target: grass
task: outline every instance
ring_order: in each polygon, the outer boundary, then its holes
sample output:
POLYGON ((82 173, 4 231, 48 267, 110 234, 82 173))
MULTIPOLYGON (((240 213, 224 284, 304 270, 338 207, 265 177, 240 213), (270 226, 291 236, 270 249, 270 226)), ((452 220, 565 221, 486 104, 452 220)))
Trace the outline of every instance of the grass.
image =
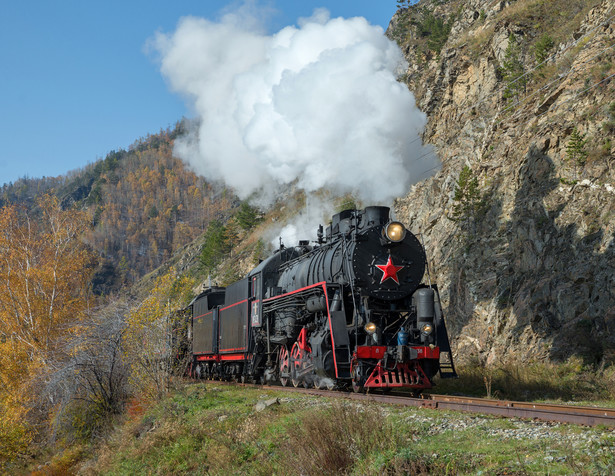
POLYGON ((523 474, 544 473, 557 474, 615 472, 615 437, 612 432, 569 425, 554 425, 432 410, 354 403, 345 400, 321 398, 206 383, 181 386, 172 396, 127 421, 87 459, 82 459, 79 468, 81 474, 196 474, 299 475, 342 474, 360 475, 443 474, 523 474), (259 412, 254 408, 258 401, 277 397, 280 403, 272 405, 259 412))
POLYGON ((590 9, 601 3, 601 0, 585 0, 573 2, 566 0, 519 0, 509 7, 503 10, 499 19, 533 28, 543 34, 547 34, 553 38, 556 44, 567 38, 571 32, 578 28, 590 9))

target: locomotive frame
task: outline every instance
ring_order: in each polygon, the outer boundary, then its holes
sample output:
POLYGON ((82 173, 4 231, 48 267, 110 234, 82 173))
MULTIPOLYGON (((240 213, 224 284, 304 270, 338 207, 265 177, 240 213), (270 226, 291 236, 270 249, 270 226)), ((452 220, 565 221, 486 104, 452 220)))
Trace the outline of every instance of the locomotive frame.
POLYGON ((421 283, 426 266, 425 252, 418 239, 399 222, 390 221, 388 207, 368 207, 362 210, 346 210, 334 216, 324 235, 321 225, 315 245, 303 240, 290 249, 284 247, 262 262, 243 279, 226 287, 209 287, 189 304, 188 338, 190 343, 191 373, 197 378, 214 378, 310 386, 321 388, 350 387, 357 392, 369 389, 407 388, 416 394, 433 386, 432 377, 439 372, 442 378, 456 377, 448 336, 436 285, 421 283))

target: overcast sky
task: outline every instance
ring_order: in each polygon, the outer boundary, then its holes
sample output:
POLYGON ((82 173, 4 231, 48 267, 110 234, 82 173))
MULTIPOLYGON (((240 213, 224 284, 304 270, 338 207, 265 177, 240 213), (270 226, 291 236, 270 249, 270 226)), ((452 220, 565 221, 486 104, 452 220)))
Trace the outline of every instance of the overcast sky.
MULTIPOLYGON (((0 18, 0 185, 24 177, 57 176, 106 156, 109 151, 127 147, 137 139, 173 125, 184 116, 190 117, 194 115, 179 96, 169 92, 153 54, 146 52, 146 44, 158 32, 168 33, 174 31, 180 19, 187 15, 215 20, 244 3, 225 0, 129 1, 108 0, 104 2, 68 1, 15 1, 1 0, 0 18)), ((369 23, 386 28, 396 9, 396 0, 276 0, 256 3, 263 8, 269 33, 274 33, 286 26, 297 24, 298 18, 311 16, 315 8, 326 7, 333 17, 365 17, 369 23)))

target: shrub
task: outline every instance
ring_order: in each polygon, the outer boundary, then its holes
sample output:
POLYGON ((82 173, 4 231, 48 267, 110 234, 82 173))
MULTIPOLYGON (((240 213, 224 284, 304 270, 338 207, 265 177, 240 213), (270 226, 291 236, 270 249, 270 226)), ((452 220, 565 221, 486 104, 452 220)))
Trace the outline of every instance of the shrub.
POLYGON ((615 134, 615 101, 609 104, 607 111, 608 118, 602 125, 603 131, 608 134, 615 134))
POLYGON ((416 46, 418 51, 430 58, 429 51, 435 52, 437 56, 448 39, 456 15, 452 15, 447 19, 436 16, 425 8, 418 7, 410 9, 409 7, 418 2, 408 1, 406 2, 400 2, 399 8, 406 8, 400 14, 392 35, 401 46, 406 45, 411 45, 416 46), (410 37, 409 31, 412 26, 415 31, 415 37, 410 37))
POLYGON ((130 382, 133 390, 146 399, 157 400, 163 398, 169 390, 173 372, 181 369, 181 366, 175 366, 174 362, 181 343, 171 341, 170 337, 171 329, 178 327, 184 318, 182 313, 170 313, 171 309, 184 308, 192 296, 192 288, 195 284, 194 280, 186 276, 179 277, 172 271, 156 279, 148 297, 137 306, 131 309, 127 318, 122 344, 126 357, 126 361, 130 366, 130 382))
POLYGON ((527 363, 523 362, 512 362, 486 367, 476 359, 456 366, 460 376, 460 380, 438 380, 438 393, 462 392, 466 394, 481 396, 489 394, 495 398, 518 400, 549 399, 568 401, 574 399, 608 400, 615 397, 615 367, 611 366, 605 370, 586 365, 581 357, 572 357, 563 363, 542 362, 527 363))
POLYGON ((27 455, 28 451, 28 447, 32 438, 28 428, 24 423, 17 420, 6 411, 0 408, 0 472, 7 468, 10 464, 27 455))
POLYGON ((418 22, 417 27, 418 34, 422 37, 427 39, 427 47, 438 55, 447 40, 454 22, 454 17, 452 16, 446 22, 441 18, 435 16, 430 11, 423 16, 422 20, 418 22))
POLYGON ((263 240, 259 238, 254 248, 253 255, 253 262, 254 266, 256 266, 266 257, 265 248, 265 244, 263 240))
POLYGON ((124 409, 124 405, 129 393, 128 382, 128 366, 125 359, 123 342, 129 308, 125 302, 117 301, 89 313, 75 329, 74 335, 67 339, 53 366, 57 370, 50 374, 44 392, 41 392, 41 398, 57 402, 52 423, 53 436, 69 441, 77 440, 85 442, 106 432, 113 415, 120 414, 124 409))
POLYGON ((292 429, 289 436, 285 453, 288 457, 288 474, 344 474, 349 472, 355 464, 367 459, 370 454, 394 449, 400 445, 393 427, 382 415, 379 407, 365 407, 335 403, 327 410, 315 409, 311 415, 306 415, 302 420, 302 424, 292 429))
POLYGON ((544 34, 537 40, 534 46, 534 52, 535 58, 538 64, 542 64, 544 62, 549 58, 551 49, 556 45, 552 37, 547 34, 544 34))

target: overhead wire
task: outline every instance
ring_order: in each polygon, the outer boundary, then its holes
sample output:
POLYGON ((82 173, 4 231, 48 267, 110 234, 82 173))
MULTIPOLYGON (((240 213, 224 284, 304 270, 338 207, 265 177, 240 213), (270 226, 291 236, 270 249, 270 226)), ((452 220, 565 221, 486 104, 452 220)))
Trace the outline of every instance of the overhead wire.
MULTIPOLYGON (((540 117, 550 112, 575 99, 586 92, 596 87, 614 77, 615 77, 615 73, 612 74, 593 84, 580 91, 575 95, 556 105, 553 109, 549 109, 539 114, 535 115, 535 117, 540 117)), ((420 173, 421 176, 436 169, 440 168, 442 164, 439 164, 435 166, 420 173)), ((419 157, 416 161, 420 160, 420 158, 433 154, 435 158, 439 157, 431 151, 419 157)), ((503 122, 504 120, 500 121, 503 122)))
MULTIPOLYGON (((567 103, 588 91, 598 86, 608 80, 614 77, 615 77, 615 72, 607 77, 602 79, 601 81, 595 83, 579 92, 572 97, 564 101, 557 105, 556 105, 554 109, 556 109, 567 103)), ((540 117, 550 111, 548 110, 536 116, 536 117, 540 117)))
MULTIPOLYGON (((509 110, 514 108, 515 112, 519 110, 521 105, 542 91, 547 89, 553 84, 564 80, 574 73, 578 71, 581 66, 588 63, 592 60, 601 55, 605 52, 615 47, 615 43, 603 49, 589 59, 582 62, 570 69, 568 73, 559 75, 557 78, 538 89, 529 95, 525 97, 520 101, 509 106, 501 111, 501 113, 505 113, 509 110)), ((506 120, 513 119, 519 116, 514 116, 512 118, 502 119, 499 123, 503 122, 506 120)))

